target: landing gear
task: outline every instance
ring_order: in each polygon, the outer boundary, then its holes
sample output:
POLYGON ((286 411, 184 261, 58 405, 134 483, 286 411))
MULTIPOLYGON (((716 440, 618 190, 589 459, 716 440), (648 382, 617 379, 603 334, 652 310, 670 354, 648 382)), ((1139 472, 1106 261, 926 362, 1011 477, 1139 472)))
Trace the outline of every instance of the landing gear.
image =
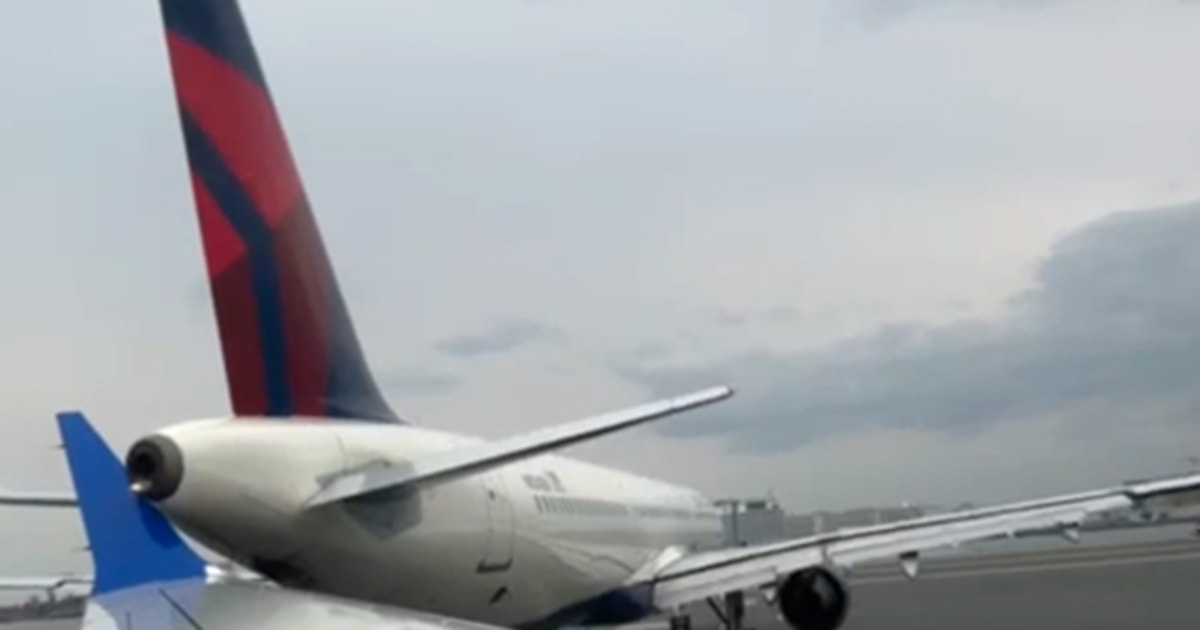
MULTIPOLYGON (((726 594, 721 597, 708 597, 705 601, 717 618, 721 630, 750 630, 743 627, 743 622, 745 615, 745 602, 743 593, 740 591, 726 594)), ((682 609, 676 609, 669 618, 669 630, 691 630, 691 616, 682 609)))
POLYGON ((739 591, 724 594, 719 604, 717 599, 710 597, 706 601, 722 625, 725 630, 743 630, 743 623, 745 612, 744 592, 739 591))

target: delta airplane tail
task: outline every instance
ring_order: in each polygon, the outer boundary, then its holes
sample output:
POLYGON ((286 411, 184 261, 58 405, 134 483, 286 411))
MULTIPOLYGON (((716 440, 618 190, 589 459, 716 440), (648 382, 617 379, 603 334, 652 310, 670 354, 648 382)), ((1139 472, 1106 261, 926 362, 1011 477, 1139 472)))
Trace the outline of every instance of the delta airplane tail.
MULTIPOLYGON (((213 471, 241 464, 244 452, 262 472, 264 450, 277 449, 284 439, 298 440, 282 461, 281 478, 321 480, 294 509, 309 510, 366 495, 399 492, 469 477, 480 483, 492 470, 726 399, 734 394, 729 386, 714 387, 490 441, 412 427, 393 412, 374 381, 356 336, 237 0, 159 0, 171 69, 235 422, 211 424, 192 434, 204 436, 203 454, 181 443, 169 426, 135 442, 125 456, 133 491, 162 503, 217 458, 213 471), (255 422, 266 417, 361 421, 318 427, 255 422), (307 459, 292 457, 293 452, 305 452, 307 459)), ((76 507, 78 498, 63 492, 0 492, 0 505, 76 507)))
POLYGON ((232 407, 236 416, 329 418, 401 422, 381 394, 365 360, 237 0, 160 0, 172 76, 177 100, 232 407))

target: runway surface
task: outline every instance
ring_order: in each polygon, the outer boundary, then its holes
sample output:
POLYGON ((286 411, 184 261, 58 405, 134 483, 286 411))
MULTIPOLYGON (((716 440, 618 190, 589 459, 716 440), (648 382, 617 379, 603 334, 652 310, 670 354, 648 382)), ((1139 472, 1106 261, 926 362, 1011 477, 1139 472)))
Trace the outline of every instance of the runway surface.
MULTIPOLYGON (((1200 539, 1190 535, 1191 526, 1155 530, 1114 532, 1084 538, 1078 547, 1057 538, 1022 541, 969 549, 961 555, 923 561, 917 580, 909 582, 894 563, 860 567, 851 575, 852 609, 843 630, 1144 630, 1195 630, 1200 627, 1200 539)), ((752 599, 747 606, 746 630, 791 630, 775 616, 774 609, 752 599)), ((5 625, 3 630, 73 630, 79 628, 78 619, 5 625)), ((715 617, 703 606, 693 607, 695 630, 716 629, 715 617)), ((623 630, 659 630, 667 625, 661 621, 619 627, 623 630)))
MULTIPOLYGON (((973 556, 923 561, 917 580, 907 581, 897 564, 860 568, 851 576, 852 608, 843 630, 919 629, 924 630, 1142 630, 1194 630, 1200 627, 1200 539, 1178 540, 1099 547, 1070 547, 1070 543, 1054 541, 1057 549, 989 556, 973 556)), ((788 630, 788 626, 778 619, 773 608, 754 601, 747 607, 746 630, 788 630)), ((696 608, 693 625, 698 629, 716 627, 714 615, 696 608)))

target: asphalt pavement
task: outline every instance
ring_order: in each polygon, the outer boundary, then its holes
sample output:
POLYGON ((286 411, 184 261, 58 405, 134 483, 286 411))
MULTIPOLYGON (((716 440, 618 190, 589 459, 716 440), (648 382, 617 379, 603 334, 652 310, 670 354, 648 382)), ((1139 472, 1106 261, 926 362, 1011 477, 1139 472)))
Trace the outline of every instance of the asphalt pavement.
MULTIPOLYGON (((907 580, 897 563, 857 568, 850 576, 852 607, 843 630, 1012 630, 1195 630, 1200 628, 1200 539, 1180 539, 1171 541, 1100 547, 1073 547, 1064 540, 1060 548, 1031 552, 945 558, 923 562, 916 580, 907 580)), ((777 615, 774 609, 753 598, 747 605, 746 630, 791 630, 777 615)), ((695 608, 693 626, 699 629, 716 627, 715 616, 695 608)))

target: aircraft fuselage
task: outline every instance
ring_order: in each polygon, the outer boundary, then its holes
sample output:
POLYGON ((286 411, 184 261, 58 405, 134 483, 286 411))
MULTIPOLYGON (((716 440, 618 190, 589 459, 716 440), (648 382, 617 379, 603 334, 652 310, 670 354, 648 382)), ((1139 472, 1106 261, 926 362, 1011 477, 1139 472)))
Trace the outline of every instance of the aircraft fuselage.
POLYGON ((391 490, 311 509, 304 505, 328 477, 370 465, 403 466, 409 458, 479 440, 450 433, 409 426, 366 423, 237 418, 183 423, 157 433, 173 441, 182 457, 184 474, 173 494, 160 500, 160 506, 188 535, 219 552, 283 582, 335 594, 452 615, 500 625, 534 627, 628 622, 650 613, 649 594, 625 588, 635 574, 670 547, 710 548, 721 543, 720 513, 696 490, 558 456, 538 456, 489 471, 408 490, 391 490))

